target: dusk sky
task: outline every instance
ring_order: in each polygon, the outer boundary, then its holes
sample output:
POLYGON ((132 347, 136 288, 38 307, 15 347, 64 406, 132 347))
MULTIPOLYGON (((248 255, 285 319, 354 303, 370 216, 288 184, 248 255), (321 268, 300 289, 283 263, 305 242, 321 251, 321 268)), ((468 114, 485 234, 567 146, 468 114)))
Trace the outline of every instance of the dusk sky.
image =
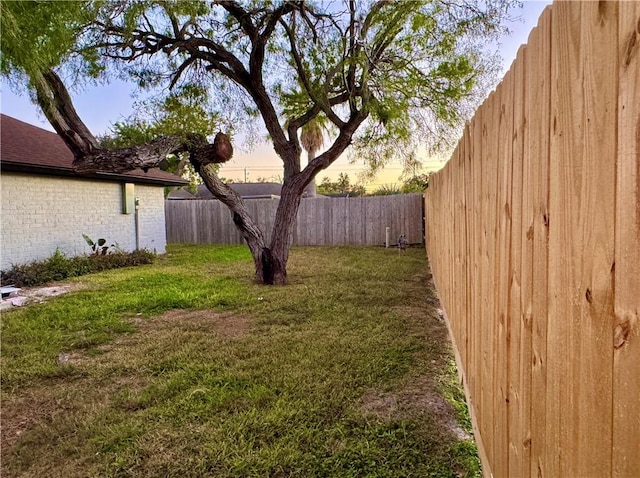
MULTIPOLYGON (((115 81, 108 85, 90 87, 81 92, 72 94, 76 108, 80 116, 94 134, 100 135, 107 133, 114 122, 123 120, 133 113, 132 85, 119 81, 115 81)), ((281 162, 268 143, 260 143, 250 150, 237 143, 243 139, 237 136, 233 159, 222 167, 221 176, 243 182, 245 175, 250 182, 260 178, 270 178, 274 180, 282 174, 281 162)), ((529 33, 535 26, 542 11, 551 2, 545 1, 525 1, 522 8, 512 10, 511 16, 521 18, 510 24, 511 36, 503 38, 499 47, 503 62, 503 69, 505 73, 513 61, 520 45, 526 43, 529 33)), ((9 88, 3 78, 0 84, 0 111, 5 114, 52 131, 52 128, 36 106, 30 100, 26 94, 19 96, 9 88)), ((340 172, 348 173, 353 182, 357 179, 357 175, 363 169, 362 165, 350 164, 346 158, 339 158, 331 167, 317 176, 318 183, 325 175, 335 179, 340 172)), ((368 187, 373 188, 381 185, 395 182, 403 170, 399 160, 397 164, 389 164, 368 187)), ((444 159, 428 158, 423 157, 424 171, 440 169, 444 164, 444 159)))

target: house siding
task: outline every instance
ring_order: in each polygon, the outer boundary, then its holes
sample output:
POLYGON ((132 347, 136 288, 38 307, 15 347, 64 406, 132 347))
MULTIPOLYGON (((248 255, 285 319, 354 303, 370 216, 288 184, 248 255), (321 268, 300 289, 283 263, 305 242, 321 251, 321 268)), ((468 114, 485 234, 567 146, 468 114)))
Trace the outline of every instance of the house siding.
MULTIPOLYGON (((52 177, 3 172, 1 183, 2 217, 0 252, 0 268, 7 269, 13 264, 20 264, 49 257, 57 249, 69 256, 87 253, 89 250, 81 235, 85 234, 94 239, 105 238, 108 244, 116 243, 125 250, 130 251, 136 248, 134 214, 122 215, 122 183, 114 182, 52 177)), ((140 201, 139 217, 140 221, 140 247, 164 253, 166 244, 163 186, 135 185, 135 195, 140 201)))

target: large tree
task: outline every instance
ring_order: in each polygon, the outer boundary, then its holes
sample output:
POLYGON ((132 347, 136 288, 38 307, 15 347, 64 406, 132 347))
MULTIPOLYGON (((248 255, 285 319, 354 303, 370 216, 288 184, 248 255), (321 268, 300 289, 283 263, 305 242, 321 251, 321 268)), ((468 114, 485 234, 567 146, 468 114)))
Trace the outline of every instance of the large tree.
POLYGON ((498 34, 511 0, 487 0, 475 3, 465 0, 366 1, 346 0, 341 2, 216 0, 212 1, 122 0, 108 2, 2 2, 3 38, 3 73, 26 73, 44 113, 75 155, 74 165, 80 173, 102 170, 123 171, 134 167, 156 167, 168 153, 185 152, 209 190, 231 210, 234 222, 250 247, 255 263, 256 281, 283 285, 295 221, 303 191, 319 172, 331 165, 350 146, 366 157, 372 167, 379 167, 396 153, 411 159, 418 143, 439 147, 475 104, 492 66, 489 56, 482 49, 488 37, 498 34), (237 121, 241 112, 261 119, 277 154, 282 161, 284 182, 270 243, 248 212, 241 198, 217 176, 213 164, 230 159, 229 138, 219 133, 212 145, 200 134, 158 137, 140 146, 105 150, 78 117, 59 73, 63 71, 81 75, 128 74, 146 88, 195 88, 223 114, 230 113, 237 121), (328 148, 301 168, 300 130, 321 117, 329 123, 335 132, 328 148), (34 25, 27 16, 35 16, 40 23, 34 25))

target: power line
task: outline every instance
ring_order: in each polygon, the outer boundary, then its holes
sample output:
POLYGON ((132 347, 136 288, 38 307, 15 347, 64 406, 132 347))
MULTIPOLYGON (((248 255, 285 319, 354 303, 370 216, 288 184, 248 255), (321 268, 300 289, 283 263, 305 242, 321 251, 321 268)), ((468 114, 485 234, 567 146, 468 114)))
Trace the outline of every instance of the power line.
MULTIPOLYGON (((250 166, 246 167, 225 167, 221 168, 226 172, 263 171, 282 171, 284 167, 270 166, 250 166)), ((330 171, 329 168, 321 170, 319 173, 326 172, 337 172, 337 170, 344 171, 344 170, 353 171, 367 171, 367 166, 356 166, 350 165, 348 166, 337 166, 330 171)), ((404 166, 386 166, 380 169, 380 172, 391 170, 403 170, 404 166)), ((427 168, 431 166, 442 166, 442 162, 436 162, 423 163, 423 167, 427 168)))

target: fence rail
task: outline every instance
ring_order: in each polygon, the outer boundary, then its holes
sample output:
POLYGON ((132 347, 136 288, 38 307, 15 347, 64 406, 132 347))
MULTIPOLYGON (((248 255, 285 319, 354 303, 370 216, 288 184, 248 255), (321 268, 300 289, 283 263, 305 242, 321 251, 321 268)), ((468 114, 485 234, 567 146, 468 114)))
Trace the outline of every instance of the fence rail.
MULTIPOLYGON (((405 234, 410 243, 423 243, 423 198, 422 193, 373 197, 339 198, 306 198, 302 200, 294 233, 294 245, 384 245, 387 226, 391 228, 391 242, 395 243, 400 234, 405 234)), ((168 243, 221 244, 243 244, 242 237, 233 223, 228 208, 217 200, 169 200, 165 204, 168 243)), ((245 201, 249 212, 261 227, 269 241, 279 199, 257 199, 245 201)))
POLYGON ((476 113, 447 166, 431 179, 426 196, 426 239, 428 253, 454 342, 472 413, 486 475, 505 477, 613 476, 640 477, 640 2, 556 2, 544 12, 506 77, 476 113))

